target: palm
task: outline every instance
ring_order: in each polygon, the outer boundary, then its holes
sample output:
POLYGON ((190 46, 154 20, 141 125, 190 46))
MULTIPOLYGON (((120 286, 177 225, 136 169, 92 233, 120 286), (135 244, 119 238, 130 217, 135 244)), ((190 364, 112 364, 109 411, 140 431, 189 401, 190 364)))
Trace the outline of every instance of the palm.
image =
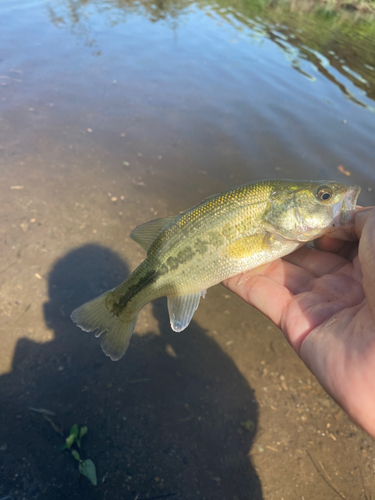
POLYGON ((259 270, 255 270, 227 280, 224 284, 247 302, 260 310, 282 329, 287 339, 322 385, 351 416, 371 434, 375 435, 375 425, 369 426, 366 419, 375 413, 375 324, 363 285, 363 279, 358 252, 358 243, 340 243, 327 239, 322 241, 323 245, 339 251, 335 253, 304 247, 282 260, 278 260, 259 270))

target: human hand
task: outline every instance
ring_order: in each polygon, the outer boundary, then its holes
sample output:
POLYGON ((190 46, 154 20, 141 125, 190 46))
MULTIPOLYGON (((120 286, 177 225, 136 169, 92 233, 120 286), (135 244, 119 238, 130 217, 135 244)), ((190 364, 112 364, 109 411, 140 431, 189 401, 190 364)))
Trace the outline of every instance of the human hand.
POLYGON ((375 208, 357 208, 354 218, 354 225, 345 232, 335 233, 335 239, 325 236, 317 241, 317 248, 303 247, 283 259, 227 280, 222 284, 269 317, 283 332, 289 342, 323 387, 350 416, 354 421, 375 438, 375 208))

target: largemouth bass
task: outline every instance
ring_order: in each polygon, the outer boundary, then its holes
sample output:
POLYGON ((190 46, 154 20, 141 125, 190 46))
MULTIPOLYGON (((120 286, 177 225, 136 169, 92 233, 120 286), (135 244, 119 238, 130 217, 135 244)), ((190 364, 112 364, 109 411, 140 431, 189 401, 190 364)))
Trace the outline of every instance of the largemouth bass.
POLYGON ((349 186, 332 181, 310 181, 266 180, 243 185, 212 196, 176 216, 153 220, 135 228, 129 236, 147 252, 147 257, 129 277, 116 288, 90 301, 73 311, 71 318, 83 331, 97 331, 96 337, 103 335, 101 345, 104 353, 113 360, 118 360, 125 354, 140 311, 149 302, 163 296, 167 297, 171 327, 176 332, 182 331, 188 326, 199 303, 208 288, 226 279, 287 255, 306 243, 351 221, 360 189, 358 186, 349 186))

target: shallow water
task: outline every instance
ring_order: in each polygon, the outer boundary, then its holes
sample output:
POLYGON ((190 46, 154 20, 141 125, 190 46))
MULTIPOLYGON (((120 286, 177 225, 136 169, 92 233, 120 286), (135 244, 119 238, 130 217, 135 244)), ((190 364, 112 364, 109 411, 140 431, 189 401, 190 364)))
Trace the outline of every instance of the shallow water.
MULTIPOLYGON (((28 144, 31 138, 45 136, 39 153, 48 158, 49 141, 53 141, 57 129, 64 127, 66 137, 58 139, 61 145, 73 149, 84 133, 92 133, 97 147, 120 156, 134 168, 134 155, 140 153, 152 161, 162 156, 156 168, 174 177, 174 185, 181 183, 187 174, 195 175, 203 171, 223 187, 261 178, 336 178, 375 188, 374 150, 375 132, 375 48, 374 25, 364 19, 307 12, 294 12, 282 5, 273 9, 249 2, 164 2, 160 3, 112 1, 74 2, 16 1, 3 1, 0 7, 2 22, 0 67, 2 152, 5 156, 17 143, 17 152, 29 154, 28 144), (350 179, 336 169, 340 165, 351 175, 350 179)), ((110 174, 120 173, 124 166, 122 162, 116 167, 112 166, 110 174)), ((360 201, 369 203, 372 197, 364 195, 360 201)))

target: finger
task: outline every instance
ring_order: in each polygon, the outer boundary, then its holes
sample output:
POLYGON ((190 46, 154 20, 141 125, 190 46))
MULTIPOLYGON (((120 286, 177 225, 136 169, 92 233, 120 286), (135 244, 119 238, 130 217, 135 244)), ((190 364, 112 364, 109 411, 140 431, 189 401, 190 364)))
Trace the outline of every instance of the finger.
POLYGON ((326 251, 334 253, 339 253, 348 243, 346 241, 334 238, 325 235, 320 238, 314 241, 314 247, 323 251, 326 251))
POLYGON ((281 259, 275 261, 260 274, 269 278, 274 282, 285 287, 295 295, 307 291, 311 289, 312 283, 315 279, 314 274, 303 268, 281 259))
POLYGON ((323 251, 305 246, 283 258, 283 259, 303 269, 316 277, 320 277, 326 274, 336 272, 341 268, 348 263, 347 259, 334 253, 328 252, 323 252, 323 251))
POLYGON ((316 278, 313 274, 301 268, 281 259, 279 259, 271 263, 267 264, 246 272, 234 278, 231 286, 236 288, 236 290, 248 281, 255 276, 260 276, 267 277, 276 283, 285 287, 294 294, 301 293, 305 291, 310 290, 312 281, 316 278))
POLYGON ((358 251, 358 242, 350 242, 338 239, 331 238, 328 236, 324 236, 314 241, 314 247, 320 250, 335 253, 340 256, 350 261, 357 255, 358 251))
POLYGON ((352 247, 349 242, 358 241, 359 240, 365 223, 370 216, 371 218, 371 212, 375 209, 372 207, 363 207, 357 206, 352 225, 345 227, 340 227, 329 233, 314 241, 314 246, 322 250, 337 253, 345 257, 346 257, 352 252, 352 247))
POLYGON ((354 229, 358 240, 360 240, 363 229, 368 221, 371 226, 375 218, 375 207, 366 207, 361 209, 355 213, 354 222, 354 229))
POLYGON ((374 210, 374 207, 363 207, 357 206, 353 219, 352 223, 348 225, 339 226, 326 235, 334 239, 338 239, 348 241, 357 241, 360 239, 363 228, 366 221, 371 215, 374 210))
POLYGON ((267 276, 255 275, 244 283, 238 286, 239 276, 224 281, 223 283, 227 288, 235 293, 246 302, 259 310, 278 326, 280 327, 284 311, 288 307, 294 296, 286 287, 277 283, 267 276))
POLYGON ((365 292, 371 312, 374 323, 375 321, 375 261, 374 257, 375 247, 375 210, 373 210, 372 214, 366 219, 362 227, 361 238, 359 246, 359 259, 363 273, 363 284, 365 292))

